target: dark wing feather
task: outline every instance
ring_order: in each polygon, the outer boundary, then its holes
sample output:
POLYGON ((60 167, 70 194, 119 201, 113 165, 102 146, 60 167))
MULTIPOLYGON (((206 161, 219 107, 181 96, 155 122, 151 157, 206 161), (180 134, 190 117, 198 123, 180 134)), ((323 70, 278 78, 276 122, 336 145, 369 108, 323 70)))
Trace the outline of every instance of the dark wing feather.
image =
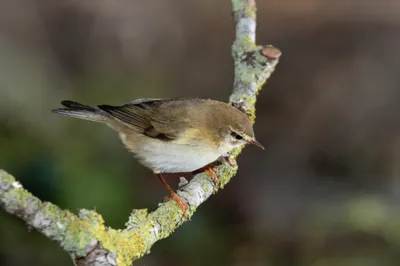
POLYGON ((128 126, 132 126, 139 129, 144 129, 150 126, 151 126, 151 121, 146 113, 141 110, 135 110, 138 108, 134 108, 124 105, 126 106, 118 106, 100 105, 99 108, 105 111, 114 117, 120 120, 128 125, 128 126))
POLYGON ((99 108, 105 111, 115 118, 119 120, 136 131, 149 137, 159 139, 165 141, 170 141, 175 139, 177 135, 176 130, 171 130, 171 126, 164 121, 170 120, 163 116, 163 112, 160 112, 160 107, 163 103, 171 101, 171 99, 145 99, 141 100, 137 100, 125 105, 121 106, 100 105, 99 108))

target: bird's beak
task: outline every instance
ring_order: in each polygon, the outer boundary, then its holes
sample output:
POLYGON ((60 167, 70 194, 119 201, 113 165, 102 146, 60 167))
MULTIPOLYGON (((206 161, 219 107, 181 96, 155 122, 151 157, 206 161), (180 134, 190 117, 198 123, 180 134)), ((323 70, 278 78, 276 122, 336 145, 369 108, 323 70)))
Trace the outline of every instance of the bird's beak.
POLYGON ((264 146, 256 140, 254 139, 251 140, 247 142, 251 144, 252 144, 262 149, 263 150, 265 150, 264 146))

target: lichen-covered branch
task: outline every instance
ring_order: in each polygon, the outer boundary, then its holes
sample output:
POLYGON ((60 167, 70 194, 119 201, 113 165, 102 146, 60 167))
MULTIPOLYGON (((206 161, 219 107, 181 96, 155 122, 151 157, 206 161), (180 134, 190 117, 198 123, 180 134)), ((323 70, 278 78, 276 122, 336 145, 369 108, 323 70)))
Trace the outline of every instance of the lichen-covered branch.
MULTIPOLYGON (((9 213, 17 216, 25 221, 29 227, 33 228, 59 244, 64 250, 70 254, 76 265, 85 266, 128 266, 136 259, 150 252, 152 245, 159 240, 167 237, 185 221, 179 208, 174 201, 160 203, 158 208, 150 213, 145 209, 133 211, 124 229, 113 229, 105 226, 102 216, 94 211, 82 209, 76 215, 67 210, 62 210, 58 207, 50 203, 41 201, 23 188, 13 177, 4 171, 0 169, 0 206, 9 213)), ((256 8, 254 0, 232 0, 233 14, 236 27, 236 38, 232 47, 232 52, 235 69, 234 89, 230 99, 230 103, 245 112, 253 123, 255 118, 255 103, 257 94, 274 69, 281 54, 279 50, 271 46, 260 46, 255 44, 256 8)), ((199 205, 200 205, 219 189, 224 187, 236 173, 237 167, 234 160, 240 152, 239 148, 230 154, 229 160, 221 160, 221 164, 215 170, 220 182, 218 186, 204 173, 196 174, 189 183, 183 181, 177 193, 188 203, 190 209, 187 213, 189 220, 199 205)))
POLYGON ((235 70, 234 77, 234 87, 232 95, 230 97, 230 102, 235 106, 247 113, 252 122, 254 122, 255 116, 255 108, 256 96, 266 81, 273 72, 281 53, 278 49, 270 45, 264 46, 260 45, 256 45, 255 41, 256 21, 256 9, 255 0, 232 0, 232 4, 234 20, 236 24, 236 38, 232 47, 232 54, 234 61, 235 70))

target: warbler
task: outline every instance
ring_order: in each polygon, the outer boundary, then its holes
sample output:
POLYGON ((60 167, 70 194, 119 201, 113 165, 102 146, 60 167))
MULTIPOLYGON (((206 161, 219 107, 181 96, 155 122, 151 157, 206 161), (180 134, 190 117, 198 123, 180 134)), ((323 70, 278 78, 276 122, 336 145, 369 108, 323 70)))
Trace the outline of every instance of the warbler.
POLYGON ((178 205, 182 210, 184 215, 188 205, 175 193, 162 176, 163 173, 173 173, 192 172, 200 170, 207 170, 213 179, 218 182, 215 173, 209 165, 222 156, 226 155, 230 150, 248 143, 253 144, 263 149, 265 148, 256 140, 251 122, 245 114, 233 106, 223 102, 207 99, 138 99, 124 105, 118 106, 104 105, 90 106, 67 100, 60 102, 64 107, 51 110, 53 113, 107 124, 118 133, 126 148, 132 152, 138 161, 156 174, 171 194, 171 198, 176 201, 178 205))

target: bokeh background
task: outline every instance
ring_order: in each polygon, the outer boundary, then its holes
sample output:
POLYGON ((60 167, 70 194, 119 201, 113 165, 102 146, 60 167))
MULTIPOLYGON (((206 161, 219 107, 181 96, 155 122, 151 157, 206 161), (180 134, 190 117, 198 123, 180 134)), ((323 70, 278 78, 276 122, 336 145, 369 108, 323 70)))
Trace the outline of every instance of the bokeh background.
MULTIPOLYGON (((281 49, 283 54, 275 72, 265 86, 257 101, 256 135, 266 148, 265 152, 248 146, 239 157, 239 173, 225 189, 214 195, 198 209, 191 222, 185 224, 167 239, 156 243, 149 254, 134 265, 159 266, 177 265, 198 266, 208 265, 253 266, 263 265, 284 266, 388 266, 400 264, 400 6, 399 0, 352 0, 342 1, 320 0, 258 0, 258 20, 257 39, 259 44, 272 44, 281 49)), ((103 125, 57 116, 49 112, 65 98, 91 104, 120 104, 141 97, 204 97, 227 101, 232 88, 233 70, 230 47, 234 38, 230 1, 134 0, 1 0, 0 8, 0 167, 15 175, 23 185, 40 198, 72 210, 79 208, 97 209, 111 227, 123 227, 131 210, 135 208, 155 208, 167 193, 156 177, 137 163, 121 144, 116 134, 103 125)), ((69 256, 37 232, 30 232, 21 221, 0 210, 0 264, 6 266, 33 265, 72 265, 69 256)), ((178 180, 170 179, 175 186, 178 180)))

